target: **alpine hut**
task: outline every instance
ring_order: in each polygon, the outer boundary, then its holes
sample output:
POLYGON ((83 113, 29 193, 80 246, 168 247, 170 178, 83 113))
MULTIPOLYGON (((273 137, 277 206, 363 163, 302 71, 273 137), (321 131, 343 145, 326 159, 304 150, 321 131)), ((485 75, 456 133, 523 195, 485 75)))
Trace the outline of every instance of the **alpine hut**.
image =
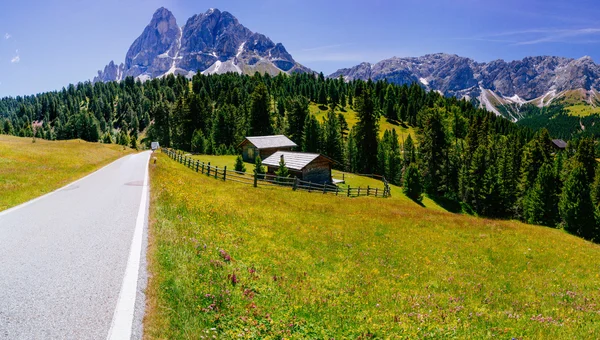
POLYGON ((254 162, 256 156, 260 156, 262 160, 265 159, 278 151, 290 151, 298 145, 296 144, 284 135, 274 135, 270 136, 265 136, 247 137, 239 145, 242 149, 242 155, 245 162, 254 162))
POLYGON ((552 145, 555 149, 559 150, 563 150, 567 147, 567 143, 564 140, 560 139, 553 139, 552 141, 552 145))
POLYGON ((332 183, 331 169, 334 162, 332 159, 320 154, 300 152, 278 151, 263 160, 262 164, 267 166, 267 172, 270 174, 274 174, 279 167, 280 162, 283 156, 284 162, 291 176, 302 180, 320 184, 325 183, 332 183))

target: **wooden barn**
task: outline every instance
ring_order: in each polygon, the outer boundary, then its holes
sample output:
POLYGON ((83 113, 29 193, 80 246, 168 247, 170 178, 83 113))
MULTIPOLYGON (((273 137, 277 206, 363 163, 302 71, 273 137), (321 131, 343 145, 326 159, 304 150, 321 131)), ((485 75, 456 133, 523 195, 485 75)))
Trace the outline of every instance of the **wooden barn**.
POLYGON ((245 162, 254 162, 257 155, 260 156, 263 160, 278 151, 290 151, 297 146, 296 144, 284 135, 274 135, 272 136, 268 136, 246 137, 243 142, 238 146, 242 148, 242 156, 245 162))
POLYGON ((282 156, 289 171, 291 177, 296 177, 302 180, 320 184, 325 183, 332 183, 332 178, 331 171, 334 161, 326 156, 319 154, 299 152, 277 151, 270 156, 263 160, 263 165, 267 166, 267 172, 270 174, 274 174, 279 167, 279 164, 282 156))
POLYGON ((552 141, 552 145, 555 149, 559 150, 563 150, 567 147, 567 143, 564 140, 560 139, 553 139, 552 141))

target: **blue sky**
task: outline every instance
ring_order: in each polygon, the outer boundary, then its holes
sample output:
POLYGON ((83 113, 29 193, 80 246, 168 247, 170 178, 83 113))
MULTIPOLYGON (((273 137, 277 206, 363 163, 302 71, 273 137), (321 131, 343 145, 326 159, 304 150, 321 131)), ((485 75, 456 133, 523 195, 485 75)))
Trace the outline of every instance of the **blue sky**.
POLYGON ((363 61, 374 62, 394 56, 415 56, 439 52, 453 53, 480 61, 499 59, 512 60, 532 55, 555 55, 576 58, 588 55, 598 62, 600 56, 600 2, 588 0, 569 1, 507 0, 500 1, 466 0, 373 0, 365 1, 277 0, 240 1, 168 0, 65 0, 41 1, 21 0, 2 4, 0 15, 0 96, 24 95, 59 89, 69 84, 90 79, 111 60, 122 62, 131 43, 139 36, 157 8, 164 6, 173 12, 181 27, 192 14, 201 13, 212 7, 231 12, 249 29, 269 36, 273 41, 282 43, 297 61, 315 70, 329 74, 342 67, 349 67, 363 61))

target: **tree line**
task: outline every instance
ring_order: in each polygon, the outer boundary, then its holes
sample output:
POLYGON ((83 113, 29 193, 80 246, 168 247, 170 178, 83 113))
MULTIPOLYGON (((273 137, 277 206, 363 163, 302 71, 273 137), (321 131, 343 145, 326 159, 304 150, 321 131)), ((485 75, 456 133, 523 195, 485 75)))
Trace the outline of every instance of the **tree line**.
POLYGON ((531 223, 563 228, 588 239, 596 239, 600 181, 596 175, 595 146, 593 139, 582 138, 570 140, 567 150, 555 150, 547 130, 518 125, 475 106, 470 101, 444 97, 435 91, 427 92, 417 84, 396 85, 381 81, 327 79, 322 75, 301 74, 270 76, 257 73, 252 76, 232 74, 216 75, 195 75, 191 80, 171 75, 142 83, 130 77, 121 82, 76 84, 58 91, 23 97, 0 99, 0 132, 49 139, 80 139, 135 146, 140 142, 159 141, 161 145, 197 153, 216 154, 238 154, 237 146, 247 135, 285 134, 307 152, 319 152, 334 159, 338 168, 351 172, 383 175, 391 183, 403 186, 407 195, 417 201, 425 194, 449 208, 488 217, 518 219, 531 223), (380 134, 380 119, 412 129, 416 134, 401 140, 394 128, 380 134), (309 111, 315 104, 328 112, 321 121, 309 111), (343 112, 350 109, 356 111, 356 124, 350 127, 343 112))

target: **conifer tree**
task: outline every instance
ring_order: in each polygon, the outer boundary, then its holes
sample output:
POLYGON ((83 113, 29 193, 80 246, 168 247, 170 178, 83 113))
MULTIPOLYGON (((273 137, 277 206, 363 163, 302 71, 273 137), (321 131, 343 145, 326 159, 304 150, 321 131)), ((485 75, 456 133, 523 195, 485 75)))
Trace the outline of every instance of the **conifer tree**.
POLYGON ((304 131, 306 120, 309 115, 309 103, 307 99, 303 97, 296 97, 289 100, 287 104, 288 118, 288 129, 287 133, 288 137, 298 145, 302 144, 302 139, 304 131))
POLYGON ((418 166, 413 163, 409 165, 406 171, 404 178, 403 190, 406 196, 419 203, 422 201, 422 196, 423 190, 421 182, 421 178, 418 166))
POLYGON ((523 213, 525 221, 532 224, 536 224, 548 226, 555 226, 558 221, 558 199, 556 187, 556 180, 552 166, 546 162, 539 170, 535 183, 524 199, 524 209, 523 213))
POLYGON ((369 82, 361 94, 356 100, 358 122, 355 127, 356 129, 356 142, 358 153, 357 159, 358 161, 358 171, 365 173, 372 173, 376 165, 377 157, 377 151, 379 127, 379 116, 375 110, 375 105, 372 98, 371 83, 369 82))
POLYGON ((270 135, 273 131, 273 127, 270 112, 270 99, 267 88, 264 83, 259 83, 252 94, 250 113, 250 130, 252 135, 259 136, 270 135))
POLYGON ((259 179, 263 179, 264 177, 265 171, 263 166, 262 165, 262 161, 260 156, 256 156, 255 161, 254 173, 256 174, 259 179))
POLYGON ((322 83, 319 87, 318 100, 318 104, 325 105, 327 105, 327 95, 326 88, 324 83, 322 83))
POLYGON ((201 129, 198 129, 194 131, 191 143, 191 151, 197 153, 204 153, 206 148, 206 142, 203 133, 201 129))
POLYGON ((448 143, 440 111, 436 108, 425 112, 425 119, 420 146, 420 153, 423 163, 424 175, 424 185, 427 192, 434 195, 438 195, 443 194, 442 190, 443 182, 444 160, 447 154, 448 143))
POLYGON ((415 148, 413 140, 410 133, 404 143, 403 149, 404 153, 403 152, 404 167, 406 170, 411 163, 415 163, 416 161, 416 148, 415 148))
POLYGON ((305 152, 311 152, 315 153, 319 151, 320 147, 320 141, 321 131, 319 123, 313 115, 307 115, 305 121, 303 132, 302 141, 302 150, 305 152))
POLYGON ((396 98, 394 88, 391 83, 389 84, 386 89, 385 96, 385 115, 389 120, 393 120, 394 121, 398 120, 398 114, 396 111, 396 98))
POLYGON ((279 166, 275 173, 275 174, 278 178, 276 179, 279 181, 283 181, 282 178, 286 178, 289 177, 289 171, 286 165, 283 154, 282 154, 279 162, 279 166))
POLYGON ((582 138, 578 144, 577 151, 575 155, 575 160, 583 165, 586 171, 586 175, 587 183, 591 184, 594 180, 596 167, 597 163, 596 159, 594 141, 590 138, 582 138))
POLYGON ((343 114, 339 112, 337 117, 338 117, 340 128, 340 132, 343 138, 346 138, 348 134, 349 128, 348 124, 343 114))
POLYGON ((565 229, 571 233, 589 239, 595 239, 597 236, 597 231, 593 205, 590 192, 586 169, 583 164, 576 162, 570 172, 565 184, 560 198, 559 207, 560 214, 564 222, 565 229))
POLYGON ((346 165, 346 170, 353 173, 358 172, 358 151, 356 143, 356 132, 354 128, 350 132, 348 136, 347 149, 346 156, 347 154, 346 165))
POLYGON ((342 164, 343 164, 343 144, 339 122, 337 115, 331 110, 327 113, 327 118, 324 123, 324 145, 323 152, 324 154, 342 164))
POLYGON ((246 168, 241 155, 238 155, 236 159, 235 166, 235 171, 240 172, 245 172, 246 170, 246 168))

